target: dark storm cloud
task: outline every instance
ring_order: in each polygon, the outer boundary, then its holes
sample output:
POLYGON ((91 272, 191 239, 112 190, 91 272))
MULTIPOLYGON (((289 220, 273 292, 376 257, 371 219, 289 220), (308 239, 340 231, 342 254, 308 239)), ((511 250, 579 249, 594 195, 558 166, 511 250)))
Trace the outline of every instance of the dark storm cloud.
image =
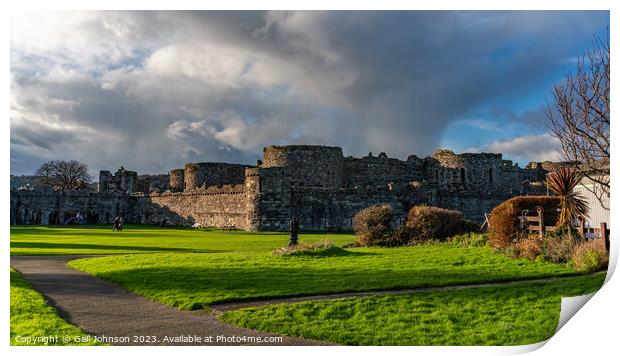
POLYGON ((30 123, 28 126, 14 126, 11 130, 11 144, 14 144, 24 146, 30 146, 33 148, 44 150, 51 151, 53 147, 63 142, 81 140, 75 133, 63 130, 47 128, 30 123))
MULTIPOLYGON (((251 163, 260 155, 262 146, 273 144, 325 144, 342 146, 347 154, 357 155, 381 151, 403 158, 412 153, 424 155, 435 149, 447 125, 490 101, 514 101, 557 75, 557 71, 589 44, 593 34, 608 25, 608 12, 238 12, 101 12, 74 14, 52 14, 34 22, 27 14, 15 22, 12 41, 11 156, 13 173, 25 173, 43 150, 56 158, 84 157, 93 169, 110 169, 121 163, 142 172, 160 172, 181 166, 188 161, 227 161, 251 163), (55 134, 48 135, 41 127, 53 127, 55 134), (33 29, 18 25, 36 23, 33 29), (27 119, 40 124, 26 126, 27 119)), ((536 107, 519 118, 525 122, 541 120, 536 107)))

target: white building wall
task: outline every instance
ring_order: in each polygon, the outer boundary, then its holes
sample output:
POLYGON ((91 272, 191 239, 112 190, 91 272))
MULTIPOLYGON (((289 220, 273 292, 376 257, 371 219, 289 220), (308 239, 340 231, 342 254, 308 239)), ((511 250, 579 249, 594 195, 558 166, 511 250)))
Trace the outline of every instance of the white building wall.
POLYGON ((588 190, 589 187, 591 189, 596 186, 591 182, 590 184, 585 184, 579 185, 573 190, 586 200, 590 209, 588 219, 586 219, 586 227, 599 227, 602 222, 608 223, 607 224, 608 229, 611 229, 610 224, 611 223, 609 210, 604 208, 609 208, 609 197, 604 197, 602 204, 601 203, 595 194, 588 190))

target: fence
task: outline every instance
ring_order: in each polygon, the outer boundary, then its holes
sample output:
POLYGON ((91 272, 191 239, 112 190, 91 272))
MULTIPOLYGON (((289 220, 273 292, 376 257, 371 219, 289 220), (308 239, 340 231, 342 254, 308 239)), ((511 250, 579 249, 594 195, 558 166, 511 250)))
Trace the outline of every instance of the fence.
MULTIPOLYGON (((531 233, 539 233, 542 238, 546 232, 551 232, 556 230, 557 226, 544 226, 544 212, 542 207, 537 207, 537 215, 533 216, 528 216, 524 213, 522 216, 522 223, 526 225, 526 229, 531 233)), ((583 219, 581 219, 578 226, 576 228, 582 241, 586 241, 587 237, 593 235, 597 236, 604 241, 606 250, 609 251, 610 243, 609 241, 610 231, 607 227, 607 223, 602 222, 598 228, 586 227, 583 219)))

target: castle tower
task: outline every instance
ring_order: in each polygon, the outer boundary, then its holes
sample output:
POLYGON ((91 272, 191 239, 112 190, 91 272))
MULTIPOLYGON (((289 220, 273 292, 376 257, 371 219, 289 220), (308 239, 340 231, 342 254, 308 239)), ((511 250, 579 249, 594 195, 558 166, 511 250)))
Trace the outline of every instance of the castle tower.
POLYGON ((189 163, 185 165, 184 172, 184 176, 185 190, 193 190, 198 189, 204 186, 206 187, 215 185, 232 184, 241 184, 244 180, 245 165, 215 162, 205 162, 201 163, 189 163))
POLYGON ((263 149, 263 161, 262 168, 281 167, 287 167, 289 171, 291 179, 292 186, 318 187, 329 188, 340 188, 342 184, 342 171, 344 158, 341 147, 336 147, 312 145, 291 145, 287 146, 270 146, 263 149))
POLYGON ((171 191, 175 192, 179 192, 184 190, 185 186, 184 169, 175 169, 170 171, 169 176, 169 186, 171 191))
POLYGON ((106 170, 100 170, 98 185, 98 191, 101 192, 106 192, 110 191, 110 184, 113 180, 113 176, 110 171, 106 170))
POLYGON ((272 167, 270 168, 254 167, 245 169, 245 181, 244 190, 247 216, 246 225, 248 230, 257 231, 265 230, 268 231, 286 231, 292 215, 291 202, 291 181, 288 168, 284 167, 272 167))

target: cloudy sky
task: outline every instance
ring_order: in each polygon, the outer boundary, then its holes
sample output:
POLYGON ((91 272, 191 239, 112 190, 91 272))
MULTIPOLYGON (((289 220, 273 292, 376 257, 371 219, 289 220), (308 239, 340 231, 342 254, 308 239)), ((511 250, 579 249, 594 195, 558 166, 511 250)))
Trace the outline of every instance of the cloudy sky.
POLYGON ((100 169, 116 169, 119 165, 143 173, 164 173, 187 162, 214 161, 252 163, 261 156, 262 147, 273 144, 321 144, 342 146, 346 155, 362 156, 370 151, 404 159, 408 154, 427 155, 440 146, 460 152, 498 152, 520 163, 555 158, 555 141, 546 134, 544 108, 553 85, 574 69, 577 57, 592 44, 593 35, 604 33, 609 25, 609 12, 427 12, 208 12, 66 12, 20 13, 13 16, 11 28, 11 174, 31 174, 43 161, 53 159, 77 159, 86 161, 94 175, 100 169))

